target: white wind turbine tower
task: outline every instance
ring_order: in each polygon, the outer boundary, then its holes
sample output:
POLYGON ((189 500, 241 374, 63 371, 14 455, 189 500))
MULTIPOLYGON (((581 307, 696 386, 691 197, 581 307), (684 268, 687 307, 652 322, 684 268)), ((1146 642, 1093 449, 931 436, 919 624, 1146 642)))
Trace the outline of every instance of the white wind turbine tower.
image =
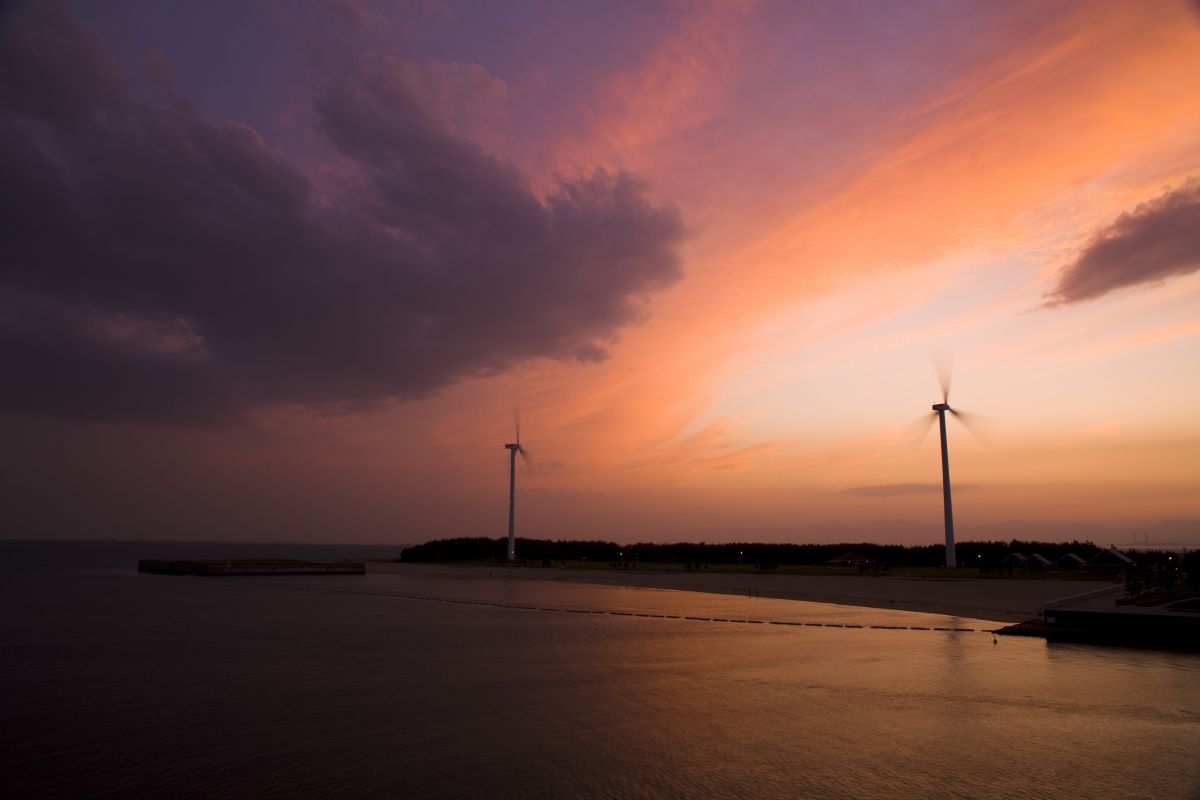
POLYGON ((956 417, 965 427, 971 428, 968 421, 972 416, 951 407, 948 402, 952 371, 948 362, 938 362, 936 366, 943 396, 943 402, 932 405, 933 414, 929 418, 931 426, 934 418, 938 419, 940 432, 942 475, 943 484, 946 566, 952 568, 956 566, 956 558, 948 454, 946 416, 947 412, 956 417))
POLYGON ((518 452, 528 466, 528 457, 525 449, 520 442, 520 412, 514 409, 514 420, 516 439, 515 443, 506 443, 504 447, 510 451, 510 483, 508 517, 508 538, 507 559, 510 563, 515 561, 515 477, 516 459, 518 452))

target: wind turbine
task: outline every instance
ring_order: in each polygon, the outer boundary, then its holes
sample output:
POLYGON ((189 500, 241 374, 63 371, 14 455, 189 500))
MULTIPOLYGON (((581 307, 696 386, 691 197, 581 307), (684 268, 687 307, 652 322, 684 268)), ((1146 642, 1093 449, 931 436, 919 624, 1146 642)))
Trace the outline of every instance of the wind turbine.
POLYGON ((966 418, 970 416, 951 407, 948 402, 951 380, 951 370, 948 362, 940 362, 936 365, 943 396, 943 402, 932 405, 933 415, 929 418, 931 424, 934 417, 938 419, 940 432, 942 474, 943 484, 946 564, 948 568, 956 567, 956 559, 950 477, 949 471, 946 417, 947 412, 956 417, 964 427, 970 428, 966 418))
POLYGON ((515 561, 515 471, 516 459, 518 452, 528 465, 528 457, 525 449, 520 443, 520 412, 514 409, 514 420, 516 439, 515 443, 506 443, 504 447, 510 451, 510 481, 508 523, 508 540, 507 559, 510 563, 515 561))

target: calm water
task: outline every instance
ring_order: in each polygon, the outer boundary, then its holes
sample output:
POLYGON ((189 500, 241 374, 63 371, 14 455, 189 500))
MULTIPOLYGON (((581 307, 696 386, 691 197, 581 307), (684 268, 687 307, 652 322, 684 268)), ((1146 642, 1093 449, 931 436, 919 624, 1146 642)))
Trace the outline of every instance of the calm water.
MULTIPOLYGON (((990 628, 994 623, 891 611, 668 591, 505 580, 477 570, 460 579, 388 575, 359 577, 206 579, 136 574, 136 557, 219 554, 143 545, 36 546, 0 543, 3 571, 0 593, 0 722, 5 733, 0 775, 6 797, 248 797, 603 798, 1200 798, 1200 657, 1062 645, 976 633, 733 623, 578 612, 597 611, 815 623, 990 628)), ((331 553, 279 549, 276 555, 327 556, 331 553)), ((243 555, 237 546, 219 546, 220 556, 243 555)), ((333 555, 372 555, 343 548, 333 555)))

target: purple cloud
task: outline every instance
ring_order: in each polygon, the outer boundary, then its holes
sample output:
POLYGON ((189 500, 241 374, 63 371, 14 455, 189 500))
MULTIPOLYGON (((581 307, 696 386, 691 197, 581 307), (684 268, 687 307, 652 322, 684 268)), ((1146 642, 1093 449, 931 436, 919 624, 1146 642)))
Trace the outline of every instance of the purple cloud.
POLYGON ((598 360, 619 329, 643 317, 645 296, 680 279, 677 246, 684 230, 676 209, 652 203, 635 177, 601 171, 562 181, 547 198, 536 197, 516 169, 457 134, 399 61, 370 55, 319 82, 314 104, 321 131, 340 155, 339 178, 316 185, 301 166, 276 153, 246 124, 216 124, 179 96, 156 105, 133 96, 99 41, 73 23, 56 3, 31 3, 10 11, 0 32, 0 208, 6 223, 6 244, 0 256, 0 363, 7 377, 2 407, 72 417, 196 423, 231 423, 255 406, 286 402, 342 411, 428 394, 464 378, 501 371, 521 360, 540 357, 598 360))
POLYGON ((1063 271, 1055 290, 1048 295, 1047 305, 1062 305, 1096 298, 1120 288, 1161 281, 1169 277, 1194 272, 1200 268, 1200 181, 1192 180, 1183 185, 1120 215, 1115 221, 1098 231, 1084 248, 1076 260, 1063 271))

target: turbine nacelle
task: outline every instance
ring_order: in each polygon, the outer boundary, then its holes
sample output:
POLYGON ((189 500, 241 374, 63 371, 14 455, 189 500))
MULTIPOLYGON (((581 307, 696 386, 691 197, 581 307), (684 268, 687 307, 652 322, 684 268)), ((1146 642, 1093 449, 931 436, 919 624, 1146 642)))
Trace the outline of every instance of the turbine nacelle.
POLYGON ((947 402, 932 405, 932 410, 937 412, 952 411, 947 402))

